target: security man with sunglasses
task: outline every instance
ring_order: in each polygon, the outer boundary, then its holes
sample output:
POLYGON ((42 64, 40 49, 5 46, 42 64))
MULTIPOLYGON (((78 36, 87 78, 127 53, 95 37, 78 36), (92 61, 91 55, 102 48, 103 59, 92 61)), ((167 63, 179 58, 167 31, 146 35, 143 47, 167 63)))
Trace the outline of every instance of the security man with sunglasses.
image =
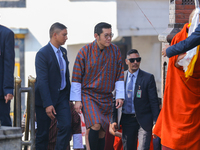
POLYGON ((111 122, 111 126, 114 131, 116 131, 121 123, 122 127, 122 134, 123 150, 137 150, 137 145, 139 150, 149 150, 150 146, 150 143, 152 135, 152 129, 156 122, 157 118, 159 114, 159 106, 156 85, 155 80, 153 75, 144 71, 139 69, 141 58, 137 50, 136 49, 132 49, 127 52, 127 57, 125 61, 128 66, 128 70, 124 72, 124 78, 125 98, 123 106, 117 110, 115 106, 113 109, 113 114, 111 122), (137 140, 139 142, 139 146, 138 144, 137 140))

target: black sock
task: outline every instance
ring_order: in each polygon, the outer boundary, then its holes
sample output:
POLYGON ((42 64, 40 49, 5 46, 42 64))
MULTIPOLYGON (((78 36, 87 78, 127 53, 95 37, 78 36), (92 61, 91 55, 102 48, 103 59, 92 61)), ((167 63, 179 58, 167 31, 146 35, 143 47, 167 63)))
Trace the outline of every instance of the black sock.
POLYGON ((99 138, 98 141, 98 150, 104 150, 105 142, 105 137, 103 138, 99 138))
POLYGON ((92 150, 97 150, 98 148, 98 143, 99 137, 98 139, 99 135, 99 130, 94 130, 91 128, 90 127, 89 135, 88 136, 90 148, 92 150))

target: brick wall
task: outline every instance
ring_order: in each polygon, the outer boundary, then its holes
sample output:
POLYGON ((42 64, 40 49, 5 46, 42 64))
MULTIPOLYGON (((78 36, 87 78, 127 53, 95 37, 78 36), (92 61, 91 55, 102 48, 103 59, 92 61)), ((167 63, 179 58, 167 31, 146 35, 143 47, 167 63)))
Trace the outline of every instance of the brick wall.
POLYGON ((173 28, 173 29, 169 35, 168 34, 167 39, 168 43, 170 43, 172 39, 181 29, 185 23, 188 23, 190 14, 193 10, 195 8, 195 4, 194 0, 170 0, 169 9, 169 28, 173 28))
POLYGON ((189 0, 171 0, 170 3, 169 7, 170 11, 169 16, 169 23, 172 24, 177 23, 175 24, 179 23, 184 24, 188 22, 189 16, 192 11, 195 7, 194 2, 194 0, 193 1, 189 0))

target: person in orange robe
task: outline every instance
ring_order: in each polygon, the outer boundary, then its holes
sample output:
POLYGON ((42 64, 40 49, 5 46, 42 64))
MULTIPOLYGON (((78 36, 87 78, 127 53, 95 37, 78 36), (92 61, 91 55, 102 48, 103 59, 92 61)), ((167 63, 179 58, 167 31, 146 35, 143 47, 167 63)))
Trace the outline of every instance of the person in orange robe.
MULTIPOLYGON (((156 124, 152 133, 161 138, 161 144, 163 145, 163 149, 170 150, 170 149, 177 150, 200 150, 200 86, 199 88, 200 82, 200 55, 199 53, 194 69, 193 74, 190 78, 186 78, 182 67, 177 66, 177 61, 183 58, 184 54, 180 54, 169 58, 169 60, 166 80, 163 103, 163 107, 157 120, 156 124)), ((187 38, 188 24, 185 24, 182 30, 177 34, 176 34, 171 43, 171 45, 175 44, 187 38)))

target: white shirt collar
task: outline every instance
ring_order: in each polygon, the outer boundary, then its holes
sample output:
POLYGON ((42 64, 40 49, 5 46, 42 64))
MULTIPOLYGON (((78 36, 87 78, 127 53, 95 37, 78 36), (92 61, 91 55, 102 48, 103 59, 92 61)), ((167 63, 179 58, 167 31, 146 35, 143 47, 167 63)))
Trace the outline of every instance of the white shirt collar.
MULTIPOLYGON (((136 79, 137 77, 139 72, 139 68, 136 72, 132 73, 133 74, 136 79)), ((129 78, 131 74, 128 69, 128 76, 129 78)))
POLYGON ((57 51, 60 50, 60 46, 58 49, 50 42, 49 42, 53 49, 55 53, 59 52, 57 51))

